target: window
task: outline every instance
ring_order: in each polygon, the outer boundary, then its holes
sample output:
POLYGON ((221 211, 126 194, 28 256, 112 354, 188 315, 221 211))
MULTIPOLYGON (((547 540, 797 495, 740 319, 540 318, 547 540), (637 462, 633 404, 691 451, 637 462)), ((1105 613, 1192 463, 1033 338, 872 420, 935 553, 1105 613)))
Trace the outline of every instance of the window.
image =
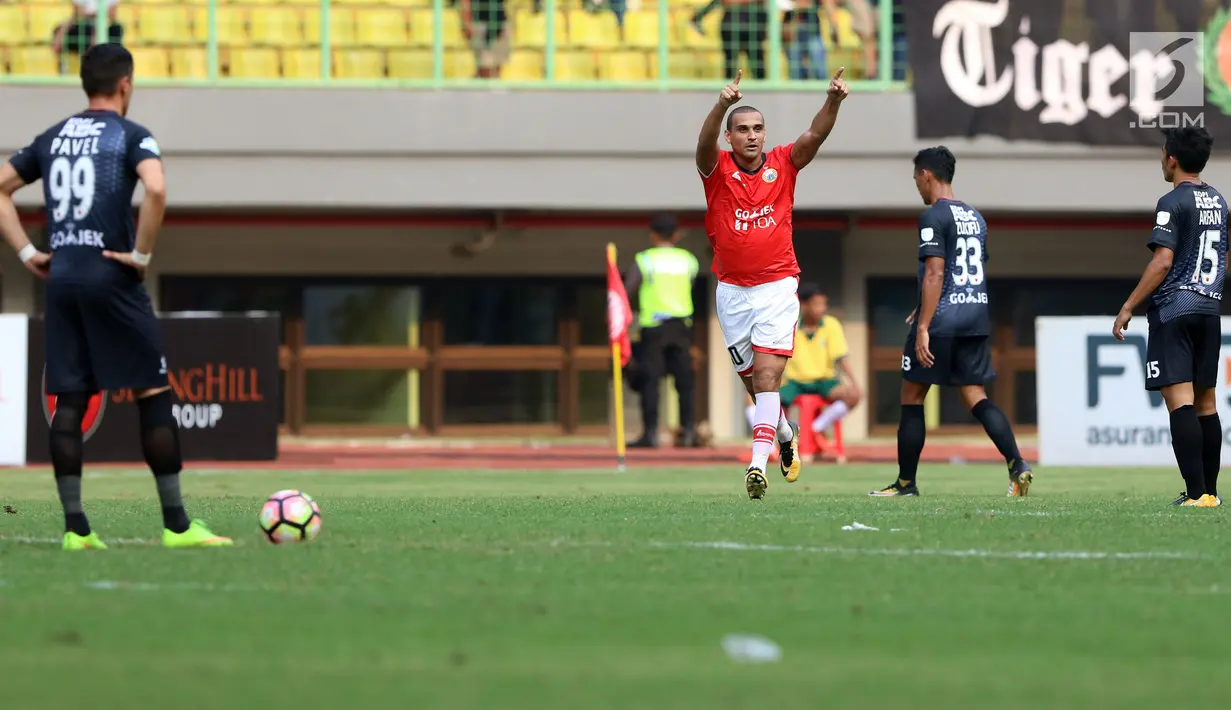
POLYGON ((204 311, 225 312, 266 311, 278 313, 282 316, 284 344, 287 319, 297 311, 299 288, 290 280, 271 278, 232 278, 166 276, 161 279, 159 293, 159 308, 160 312, 204 311))
POLYGON ((443 320, 445 345, 553 345, 559 342, 558 321, 561 294, 558 284, 536 280, 494 281, 486 279, 454 280, 443 283, 434 291, 434 299, 443 320))
POLYGON ((419 424, 418 391, 418 372, 402 370, 331 370, 310 370, 306 372, 306 422, 310 424, 375 425, 402 426, 415 429, 419 424))
POLYGON ((448 425, 469 424, 550 424, 558 421, 558 373, 554 371, 445 371, 444 376, 444 423, 448 425))
POLYGON ((324 285, 304 288, 303 307, 307 345, 334 346, 344 345, 363 346, 392 346, 419 347, 420 310, 421 294, 419 287, 395 285, 324 285))

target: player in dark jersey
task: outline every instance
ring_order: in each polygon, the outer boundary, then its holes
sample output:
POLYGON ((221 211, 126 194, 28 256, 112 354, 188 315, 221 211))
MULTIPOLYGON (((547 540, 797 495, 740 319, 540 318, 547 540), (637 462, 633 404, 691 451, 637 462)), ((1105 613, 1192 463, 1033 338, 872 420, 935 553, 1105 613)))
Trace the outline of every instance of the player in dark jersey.
POLYGON ((920 151, 914 158, 914 180, 927 209, 919 219, 919 305, 906 322, 916 325, 908 335, 902 358, 901 418, 898 433, 899 477, 893 484, 869 494, 876 497, 919 496, 915 478, 926 435, 924 400, 932 385, 958 387, 964 401, 1006 460, 1009 476, 1008 496, 1025 496, 1033 479, 1031 469, 1021 457, 1012 428, 1003 412, 987 398, 984 385, 995 378, 990 349, 990 322, 985 264, 988 259, 986 222, 977 210, 954 198, 951 185, 955 170, 955 156, 941 145, 920 151))
POLYGON ((45 312, 47 393, 57 397, 50 427, 50 453, 66 521, 64 550, 107 549, 84 515, 81 499, 83 419, 92 392, 131 388, 137 401, 144 456, 156 479, 164 520, 163 544, 168 547, 230 546, 232 540, 212 534, 203 523, 187 519, 180 492, 181 453, 158 321, 142 282, 165 210, 165 184, 158 144, 148 130, 125 118, 133 91, 133 57, 123 46, 108 43, 92 47, 81 60, 81 82, 89 100, 88 109, 55 124, 0 168, 0 230, 30 271, 47 278, 45 312), (11 197, 16 189, 43 180, 50 255, 33 247, 19 220, 11 197), (145 197, 136 231, 132 219, 132 198, 138 180, 145 186, 145 197))
POLYGON ((1163 177, 1175 187, 1157 202, 1154 228, 1147 244, 1154 254, 1138 285, 1123 305, 1113 327, 1113 335, 1121 340, 1135 309, 1149 297, 1147 316, 1149 332, 1145 367, 1147 391, 1161 390, 1170 415, 1172 447, 1187 488, 1173 504, 1191 507, 1218 507, 1221 503, 1216 490, 1223 434, 1216 406, 1215 388, 1221 344, 1220 307, 1227 264, 1227 204, 1218 190, 1202 182, 1200 174, 1209 160, 1213 141, 1204 128, 1166 129, 1162 161, 1163 177))

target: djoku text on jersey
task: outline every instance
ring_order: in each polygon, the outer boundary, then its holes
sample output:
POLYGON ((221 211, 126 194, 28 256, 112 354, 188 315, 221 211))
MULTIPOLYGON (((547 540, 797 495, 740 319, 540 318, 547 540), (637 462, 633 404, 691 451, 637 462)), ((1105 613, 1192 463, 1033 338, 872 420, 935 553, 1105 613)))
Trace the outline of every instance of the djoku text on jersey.
POLYGON ((1147 316, 1152 329, 1161 324, 1191 314, 1220 314, 1227 250, 1227 205, 1222 195, 1214 187, 1204 184, 1182 183, 1157 202, 1155 224, 1147 246, 1152 250, 1162 246, 1174 252, 1171 268, 1150 299, 1147 316))
POLYGON ((941 257, 945 264, 940 298, 928 331, 930 336, 965 336, 988 335, 990 331, 986 275, 984 265, 988 259, 986 222, 978 211, 962 202, 942 198, 920 216, 918 255, 919 304, 922 305, 922 290, 926 258, 941 257))
POLYGON ((108 281, 124 277, 126 268, 102 256, 103 251, 132 252, 135 241, 132 199, 138 180, 136 166, 144 159, 160 157, 158 145, 149 131, 112 111, 87 111, 71 117, 53 126, 12 158, 11 162, 19 176, 28 184, 42 179, 46 206, 48 245, 54 256, 50 268, 51 280, 108 281))

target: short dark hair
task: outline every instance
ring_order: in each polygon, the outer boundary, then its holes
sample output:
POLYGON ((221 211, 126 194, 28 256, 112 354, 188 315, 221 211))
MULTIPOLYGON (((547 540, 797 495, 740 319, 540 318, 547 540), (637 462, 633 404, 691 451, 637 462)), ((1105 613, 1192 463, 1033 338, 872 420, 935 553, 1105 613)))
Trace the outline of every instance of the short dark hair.
POLYGON ((955 175, 956 159, 952 152, 946 147, 942 145, 923 149, 918 152, 914 159, 915 170, 924 169, 931 173, 940 181, 947 184, 951 184, 955 175))
POLYGON ((816 296, 827 296, 827 294, 822 290, 818 284, 810 282, 801 283, 797 290, 798 297, 801 303, 807 301, 816 296))
POLYGON ((110 96, 118 93, 120 80, 133 75, 133 57, 127 49, 118 43, 103 43, 90 48, 81 59, 80 74, 83 89, 88 97, 110 96))
POLYGON ((733 128, 735 116, 750 113, 761 113, 759 110, 751 106, 738 106, 728 114, 726 122, 726 130, 730 131, 733 128))
POLYGON ((1162 131, 1165 136, 1164 148, 1166 155, 1175 159, 1181 169, 1187 173, 1197 174, 1203 171, 1209 160, 1213 145, 1213 140, 1204 127, 1187 126, 1180 128, 1167 128, 1162 131))
POLYGON ((650 227, 652 233, 662 238, 670 238, 675 235, 678 230, 678 224, 676 218, 672 215, 666 213, 657 215, 651 220, 650 227))

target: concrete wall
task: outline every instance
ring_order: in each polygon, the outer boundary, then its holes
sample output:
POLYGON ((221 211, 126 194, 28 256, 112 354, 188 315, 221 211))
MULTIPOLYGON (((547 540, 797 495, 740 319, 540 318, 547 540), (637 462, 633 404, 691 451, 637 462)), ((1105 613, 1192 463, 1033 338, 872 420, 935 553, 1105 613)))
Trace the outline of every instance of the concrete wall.
MULTIPOLYGON (((712 93, 350 90, 138 89, 131 117, 155 131, 166 156, 173 207, 373 207, 408 209, 491 208, 623 210, 703 208, 703 194, 692 161, 697 132, 720 87, 712 93)), ((1162 189, 1154 150, 1020 144, 983 139, 946 141, 959 157, 958 181, 966 198, 984 210, 1111 212, 1150 210, 1162 189)), ((915 209, 920 205, 910 177, 910 158, 922 144, 914 139, 913 99, 908 93, 858 94, 847 99, 838 125, 817 162, 800 179, 797 198, 799 208, 849 211, 915 209)), ((82 93, 70 87, 4 87, 5 106, 21 106, 0 121, 0 152, 13 152, 53 122, 84 107, 82 93)), ((823 99, 818 93, 753 93, 745 101, 764 110, 773 140, 786 143, 805 129, 823 99)), ((1206 175, 1212 183, 1231 182, 1231 167, 1215 163, 1206 175)), ((36 191, 24 191, 18 199, 26 205, 40 202, 36 191)))

